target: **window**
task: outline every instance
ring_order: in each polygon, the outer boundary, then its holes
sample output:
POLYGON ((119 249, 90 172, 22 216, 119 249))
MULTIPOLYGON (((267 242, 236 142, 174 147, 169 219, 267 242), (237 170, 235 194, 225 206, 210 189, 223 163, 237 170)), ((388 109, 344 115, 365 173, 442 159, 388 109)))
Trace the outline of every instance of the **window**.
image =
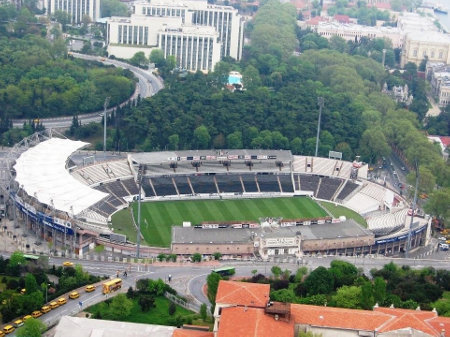
POLYGON ((418 52, 417 49, 414 49, 413 52, 413 56, 416 57, 417 57, 418 52))

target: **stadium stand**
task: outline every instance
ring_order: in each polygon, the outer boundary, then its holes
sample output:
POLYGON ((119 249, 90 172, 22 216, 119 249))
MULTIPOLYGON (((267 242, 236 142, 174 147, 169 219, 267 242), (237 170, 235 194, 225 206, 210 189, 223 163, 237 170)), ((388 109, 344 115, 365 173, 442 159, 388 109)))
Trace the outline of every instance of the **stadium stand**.
POLYGON ((256 177, 260 192, 280 192, 280 186, 277 179, 277 175, 269 174, 258 174, 256 177))
POLYGON ((368 183, 358 192, 361 193, 371 197, 376 200, 382 203, 385 199, 386 190, 382 186, 371 183, 368 183))
POLYGON ((300 176, 300 189, 304 191, 310 191, 314 192, 314 196, 316 193, 320 179, 320 177, 319 176, 311 175, 307 175, 305 174, 300 176))
POLYGON ((347 180, 345 184, 338 195, 336 199, 341 200, 345 200, 352 192, 356 190, 356 189, 359 185, 347 180))
POLYGON ((139 193, 138 187, 137 186, 133 178, 129 179, 121 180, 121 181, 125 188, 128 192, 128 195, 138 195, 139 193))
POLYGON ((344 201, 344 206, 348 207, 352 209, 362 215, 378 210, 380 207, 380 202, 377 200, 363 193, 358 192, 348 199, 349 200, 344 201))
POLYGON ((123 177, 131 176, 133 174, 132 173, 127 160, 121 160, 117 161, 113 161, 106 163, 106 165, 109 169, 109 173, 116 178, 123 177))
POLYGON ((216 175, 215 177, 220 193, 241 193, 243 192, 242 185, 240 180, 240 176, 235 174, 232 174, 228 175, 216 175))
POLYGON ((207 193, 209 194, 214 193, 218 193, 214 180, 214 175, 200 175, 196 176, 192 176, 188 178, 194 191, 194 193, 198 194, 207 193))
POLYGON ((113 161, 105 163, 99 163, 78 168, 72 172, 72 175, 78 180, 88 185, 92 185, 118 178, 125 177, 129 177, 133 175, 126 159, 120 159, 122 160, 113 161))
POLYGON ((173 177, 175 183, 178 191, 181 194, 188 195, 193 194, 193 193, 189 184, 186 176, 177 176, 173 177))
POLYGON ((126 190, 120 180, 116 180, 118 181, 109 182, 104 184, 106 187, 110 192, 112 194, 118 197, 122 197, 130 195, 129 194, 127 190, 126 190))
POLYGON ((153 197, 155 196, 155 192, 152 185, 150 178, 143 178, 142 181, 142 187, 144 191, 146 197, 153 197))
POLYGON ((249 193, 250 192, 258 192, 258 187, 257 187, 254 174, 242 174, 241 177, 243 184, 244 184, 245 192, 249 193))
POLYGON ((294 192, 291 175, 284 175, 280 174, 282 175, 278 175, 279 184, 281 185, 282 192, 286 193, 290 193, 294 192))
POLYGON ((319 189, 316 197, 320 199, 331 200, 338 189, 342 183, 342 179, 337 178, 323 177, 322 176, 320 183, 319 189))
POLYGON ((390 213, 385 214, 367 218, 368 228, 377 236, 387 235, 396 231, 404 227, 407 213, 408 209, 403 209, 390 213))
POLYGON ((176 189, 175 188, 171 177, 159 177, 155 178, 150 178, 157 196, 162 196, 177 195, 176 189))

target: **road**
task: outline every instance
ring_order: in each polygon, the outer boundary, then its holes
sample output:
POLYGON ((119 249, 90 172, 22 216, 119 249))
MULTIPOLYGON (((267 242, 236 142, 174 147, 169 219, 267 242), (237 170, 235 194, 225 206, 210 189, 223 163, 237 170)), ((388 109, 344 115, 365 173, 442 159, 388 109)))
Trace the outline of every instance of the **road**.
MULTIPOLYGON (((152 96, 164 87, 163 81, 158 77, 154 75, 151 71, 145 70, 117 60, 114 60, 96 56, 74 53, 70 54, 76 58, 93 61, 97 61, 107 65, 112 65, 126 69, 130 69, 138 79, 135 91, 129 100, 133 100, 139 95, 143 98, 152 96)), ((49 118, 39 119, 46 128, 65 128, 71 126, 73 117, 69 115, 68 117, 49 118)), ((102 120, 103 110, 97 112, 86 114, 78 115, 78 119, 81 124, 87 124, 93 122, 99 122, 102 120)), ((24 123, 29 121, 26 119, 19 119, 17 120, 13 120, 13 127, 22 127, 24 123)), ((109 114, 114 108, 114 107, 107 110, 109 114)), ((128 100, 120 104, 122 105, 126 104, 128 100)))

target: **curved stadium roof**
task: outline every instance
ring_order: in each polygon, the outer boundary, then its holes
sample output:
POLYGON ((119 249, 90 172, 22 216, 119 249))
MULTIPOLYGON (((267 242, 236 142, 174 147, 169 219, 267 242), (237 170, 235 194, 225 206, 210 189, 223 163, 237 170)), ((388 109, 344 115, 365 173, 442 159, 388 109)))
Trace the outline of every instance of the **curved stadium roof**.
POLYGON ((88 144, 84 142, 58 138, 51 138, 29 149, 18 158, 14 167, 16 174, 16 180, 24 191, 29 195, 36 198, 40 202, 52 206, 58 210, 66 212, 75 215, 86 209, 107 196, 107 194, 93 189, 83 184, 74 178, 66 169, 66 160, 72 153, 88 144))

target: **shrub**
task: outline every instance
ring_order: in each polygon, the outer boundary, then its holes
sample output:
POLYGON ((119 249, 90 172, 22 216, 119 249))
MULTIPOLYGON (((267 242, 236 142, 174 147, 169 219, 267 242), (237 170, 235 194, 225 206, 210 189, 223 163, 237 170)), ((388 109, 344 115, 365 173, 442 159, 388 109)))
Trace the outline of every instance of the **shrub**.
POLYGON ((168 312, 170 316, 173 316, 175 314, 176 310, 176 305, 172 302, 169 303, 168 312))

